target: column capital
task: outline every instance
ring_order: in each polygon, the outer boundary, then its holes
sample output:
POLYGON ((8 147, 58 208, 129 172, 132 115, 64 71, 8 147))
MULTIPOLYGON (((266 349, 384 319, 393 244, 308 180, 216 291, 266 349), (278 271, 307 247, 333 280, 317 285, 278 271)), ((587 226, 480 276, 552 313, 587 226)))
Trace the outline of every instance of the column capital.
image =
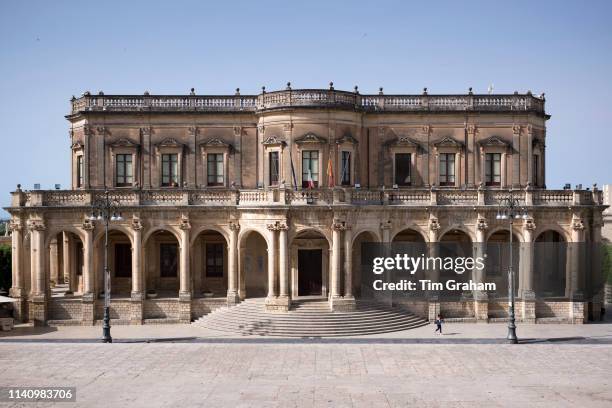
POLYGON ((27 226, 30 231, 44 231, 46 228, 44 221, 41 219, 33 219, 28 221, 27 226))
POLYGON ((512 128, 513 134, 518 135, 520 135, 522 127, 521 125, 516 125, 516 124, 512 126, 512 128))
POLYGON ((83 222, 82 227, 85 231, 93 231, 95 227, 94 223, 90 220, 89 219, 85 219, 83 222))
POLYGON ((130 226, 135 231, 140 231, 143 229, 143 225, 141 220, 139 216, 134 215, 132 218, 130 226))
POLYGON ((275 231, 288 230, 288 226, 285 222, 281 221, 275 221, 274 223, 268 224, 267 225, 267 229, 271 231, 275 231))
POLYGON ((575 231, 581 231, 585 229, 585 227, 584 222, 582 218, 576 215, 573 215, 572 218, 571 224, 571 228, 575 231))
POLYGON ((16 220, 11 220, 8 224, 8 228, 11 232, 15 231, 19 231, 23 230, 23 226, 20 220, 14 221, 16 220))
POLYGON ((488 225, 487 220, 485 217, 479 216, 477 220, 477 225, 476 223, 477 229, 477 230, 481 231, 485 231, 488 229, 488 225))
POLYGON ((473 124, 470 124, 466 125, 466 130, 469 135, 475 135, 478 131, 477 126, 473 124))
POLYGON ((183 214, 179 222, 179 228, 184 231, 187 231, 192 228, 191 227, 189 219, 189 217, 183 214))
POLYGON ((436 231, 440 230, 441 226, 440 226, 438 217, 430 213, 428 225, 430 231, 436 231))
POLYGON ((524 230, 529 231, 535 231, 536 227, 533 217, 529 217, 525 219, 524 218, 523 226, 524 230))
POLYGON ((239 223, 238 222, 230 221, 229 224, 229 229, 232 231, 239 231, 241 227, 239 223))
POLYGON ((345 221, 335 220, 332 224, 332 230, 339 231, 345 231, 350 229, 351 227, 348 225, 347 225, 345 221))
POLYGON ((386 220, 388 221, 381 222, 380 226, 381 230, 390 230, 392 227, 392 222, 390 220, 386 220))

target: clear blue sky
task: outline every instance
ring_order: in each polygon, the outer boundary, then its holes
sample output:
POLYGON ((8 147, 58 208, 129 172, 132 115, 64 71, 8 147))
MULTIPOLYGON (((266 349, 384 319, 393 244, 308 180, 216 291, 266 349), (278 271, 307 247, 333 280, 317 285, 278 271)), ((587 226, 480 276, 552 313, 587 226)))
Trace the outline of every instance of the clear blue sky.
POLYGON ((586 184, 612 182, 612 133, 610 123, 612 108, 612 1, 443 2, 371 1, 366 2, 314 1, 301 2, 219 1, 207 3, 192 1, 149 2, 145 1, 95 1, 1 1, 0 6, 0 134, 3 155, 0 183, 0 206, 9 205, 9 194, 18 182, 30 189, 36 181, 49 189, 54 183, 69 184, 69 148, 68 123, 63 117, 68 111, 70 97, 86 91, 112 93, 186 93, 193 86, 199 94, 232 93, 237 86, 245 93, 257 93, 264 84, 269 90, 281 88, 289 79, 295 87, 325 87, 332 79, 337 89, 350 90, 357 83, 362 93, 376 92, 380 85, 389 93, 419 93, 425 85, 433 93, 462 93, 472 86, 476 92, 484 92, 491 82, 498 93, 521 91, 546 92, 548 113, 552 115, 547 132, 547 187, 560 188, 564 182, 586 184))

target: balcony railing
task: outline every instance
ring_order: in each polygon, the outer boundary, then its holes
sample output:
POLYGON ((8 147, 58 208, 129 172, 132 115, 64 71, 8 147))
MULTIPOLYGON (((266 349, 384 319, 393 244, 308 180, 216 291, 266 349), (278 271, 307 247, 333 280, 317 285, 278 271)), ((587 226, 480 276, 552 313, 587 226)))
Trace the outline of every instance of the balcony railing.
MULTIPOLYGON (((261 206, 310 206, 352 205, 357 206, 460 206, 496 206, 510 194, 510 190, 442 189, 358 189, 350 188, 293 190, 288 188, 252 189, 213 189, 209 190, 183 189, 115 190, 110 190, 110 196, 120 207, 151 206, 240 206, 244 207, 261 206)), ((103 197, 103 190, 42 190, 20 191, 13 192, 12 207, 87 207, 97 200, 103 197)), ((533 206, 564 207, 582 205, 598 205, 603 203, 602 191, 574 190, 515 190, 513 194, 523 206, 529 207, 533 206)))
POLYGON ((478 95, 474 94, 454 95, 363 95, 354 92, 320 89, 300 89, 269 92, 256 95, 147 95, 92 95, 87 93, 71 101, 71 114, 93 111, 122 112, 155 111, 159 112, 190 111, 213 112, 255 112, 264 110, 303 107, 335 108, 370 112, 475 111, 491 111, 500 112, 529 111, 544 114, 544 99, 530 94, 478 95))

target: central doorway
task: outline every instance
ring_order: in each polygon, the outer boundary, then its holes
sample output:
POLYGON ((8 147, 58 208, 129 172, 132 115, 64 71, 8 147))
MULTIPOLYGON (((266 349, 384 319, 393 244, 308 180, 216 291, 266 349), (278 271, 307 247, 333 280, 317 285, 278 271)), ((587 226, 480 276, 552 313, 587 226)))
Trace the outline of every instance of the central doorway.
POLYGON ((322 249, 298 249, 298 296, 307 296, 322 295, 322 249))

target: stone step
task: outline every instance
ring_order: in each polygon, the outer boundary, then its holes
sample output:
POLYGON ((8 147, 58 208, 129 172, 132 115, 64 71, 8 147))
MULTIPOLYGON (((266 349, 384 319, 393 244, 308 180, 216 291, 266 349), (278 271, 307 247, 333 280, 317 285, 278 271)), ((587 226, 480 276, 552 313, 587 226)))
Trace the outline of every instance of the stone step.
POLYGON ((323 299, 294 301, 290 312, 271 313, 265 311, 265 299, 246 299, 236 306, 220 308, 197 320, 194 324, 214 330, 236 333, 246 335, 264 335, 290 337, 312 337, 345 336, 376 334, 410 329, 428 324, 426 320, 418 317, 404 310, 392 308, 386 305, 370 301, 357 301, 355 310, 347 312, 334 312, 330 310, 328 302, 323 299))

